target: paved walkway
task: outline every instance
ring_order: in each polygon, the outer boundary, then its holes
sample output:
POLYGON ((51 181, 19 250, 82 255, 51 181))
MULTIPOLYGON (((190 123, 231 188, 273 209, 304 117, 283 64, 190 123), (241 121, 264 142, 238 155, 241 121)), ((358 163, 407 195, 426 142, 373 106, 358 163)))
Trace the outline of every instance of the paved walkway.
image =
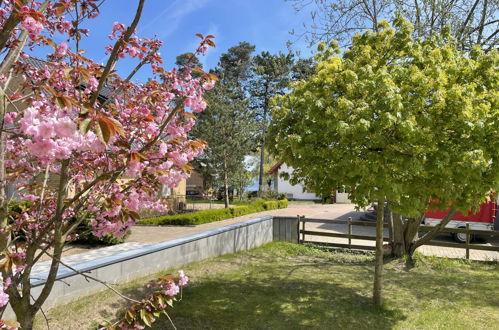
MULTIPOLYGON (((69 265, 74 265, 81 262, 92 260, 127 250, 139 248, 146 245, 178 238, 216 228, 266 215, 283 216, 304 216, 308 218, 323 219, 347 219, 351 216, 354 221, 364 213, 355 211, 354 204, 329 204, 325 205, 309 203, 290 203, 288 208, 257 213, 226 220, 194 226, 134 226, 132 232, 125 243, 113 246, 94 249, 83 248, 78 246, 69 248, 66 252, 63 261, 69 265)), ((465 249, 428 246, 423 246, 418 249, 422 254, 442 257, 457 258, 465 258, 465 249)), ((307 223, 306 230, 329 231, 347 233, 347 225, 311 223, 307 223)), ((470 250, 470 258, 476 260, 499 260, 499 252, 470 250)), ((354 226, 352 234, 375 236, 375 227, 354 226)), ((307 236, 306 240, 316 240, 340 243, 347 243, 347 239, 307 236)), ((48 262, 40 262, 35 267, 34 273, 48 270, 48 262)), ((369 245, 374 246, 374 241, 352 240, 352 244, 359 245, 369 245)), ((438 239, 446 241, 452 241, 449 236, 441 235, 438 239)), ((498 240, 484 244, 499 246, 498 240)), ((385 231, 386 237, 389 232, 385 231)))

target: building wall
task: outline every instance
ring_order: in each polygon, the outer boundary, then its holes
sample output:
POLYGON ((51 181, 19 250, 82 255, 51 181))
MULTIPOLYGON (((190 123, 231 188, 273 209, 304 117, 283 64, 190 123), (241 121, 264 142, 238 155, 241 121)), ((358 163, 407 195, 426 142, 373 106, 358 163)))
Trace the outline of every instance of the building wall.
POLYGON ((198 172, 194 171, 192 171, 191 176, 187 179, 186 186, 186 190, 192 190, 196 191, 203 192, 204 188, 204 182, 203 178, 198 172))
MULTIPOLYGON (((303 200, 319 200, 322 198, 311 192, 307 192, 303 190, 304 186, 300 184, 296 185, 292 185, 289 181, 283 179, 279 176, 277 185, 279 193, 285 193, 288 199, 303 200)), ((282 172, 291 173, 293 169, 289 167, 285 164, 282 164, 279 169, 279 173, 284 173, 282 172)))
POLYGON ((343 190, 337 190, 336 193, 336 203, 351 203, 351 202, 349 198, 348 193, 347 193, 343 190))

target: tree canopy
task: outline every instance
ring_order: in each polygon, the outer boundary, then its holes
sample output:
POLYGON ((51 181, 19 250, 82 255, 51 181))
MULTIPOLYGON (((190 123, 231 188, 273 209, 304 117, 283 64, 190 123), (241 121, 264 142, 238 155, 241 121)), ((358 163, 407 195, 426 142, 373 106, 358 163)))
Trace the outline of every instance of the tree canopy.
POLYGON ((204 113, 200 113, 198 119, 199 125, 193 128, 192 136, 208 141, 208 145, 203 156, 196 162, 196 168, 206 175, 210 174, 224 185, 226 207, 228 207, 228 187, 234 174, 242 170, 244 166, 244 157, 250 153, 255 143, 255 121, 249 107, 249 102, 245 93, 245 86, 250 75, 251 61, 251 55, 255 47, 245 41, 231 48, 225 53, 221 55, 219 64, 213 73, 220 77, 220 83, 216 87, 205 94, 208 105, 204 113))
POLYGON ((456 210, 466 212, 484 202, 499 184, 499 165, 498 52, 494 50, 486 54, 479 48, 475 48, 467 55, 460 54, 456 41, 447 30, 426 40, 414 40, 412 25, 398 16, 391 28, 386 22, 379 22, 378 33, 370 31, 354 36, 351 47, 341 55, 336 43, 319 46, 317 73, 308 80, 293 83, 289 94, 275 97, 269 138, 275 142, 269 147, 279 158, 294 168, 293 181, 303 181, 318 192, 328 192, 340 185, 345 185, 354 203, 363 206, 382 198, 390 199, 392 210, 406 216, 417 217, 423 215, 431 199, 434 207, 447 208, 452 205, 456 210))

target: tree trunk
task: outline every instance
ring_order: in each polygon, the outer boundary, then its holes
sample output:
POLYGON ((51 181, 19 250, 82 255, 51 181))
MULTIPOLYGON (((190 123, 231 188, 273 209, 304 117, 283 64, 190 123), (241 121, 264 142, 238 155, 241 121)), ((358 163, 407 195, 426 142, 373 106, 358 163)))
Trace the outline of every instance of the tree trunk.
MULTIPOLYGON (((264 185, 263 181, 264 173, 265 149, 266 142, 267 126, 268 101, 267 97, 266 96, 263 113, 263 119, 262 142, 260 156, 259 182, 258 192, 258 196, 261 197, 264 191, 264 185)), ((268 90, 268 86, 266 86, 265 90, 265 94, 267 95, 268 90)))
POLYGON ((408 218, 407 221, 405 228, 404 234, 405 246, 405 253, 409 255, 413 255, 410 252, 412 247, 414 243, 418 238, 418 231, 420 224, 420 220, 415 218, 408 218))
POLYGON ((25 330, 31 330, 33 329, 33 325, 35 318, 35 314, 29 311, 24 312, 26 313, 21 313, 21 315, 19 315, 16 311, 16 316, 21 327, 19 328, 25 330))
POLYGON ((375 272, 374 276, 373 297, 373 301, 375 305, 381 305, 382 301, 382 283, 383 261, 383 236, 384 214, 384 198, 379 200, 378 201, 377 213, 376 230, 376 253, 375 272))
POLYGON ((402 221, 402 217, 398 214, 392 213, 393 234, 392 239, 392 256, 400 257, 406 254, 405 243, 404 231, 405 227, 402 221))
POLYGON ((5 166, 6 142, 6 135, 3 130, 4 122, 4 116, 6 112, 6 103, 5 96, 0 90, 0 159, 0 229, 2 229, 0 236, 0 252, 4 251, 8 244, 10 236, 10 232, 6 229, 8 225, 8 210, 7 187, 7 180, 5 166))
POLYGON ((229 207, 229 203, 228 184, 228 172, 226 160, 224 159, 224 166, 223 170, 224 182, 224 200, 225 208, 227 208, 229 207))
POLYGON ((265 148, 266 140, 265 133, 263 136, 261 148, 260 157, 260 162, 259 177, 259 181, 258 192, 259 196, 262 196, 264 189, 263 176, 264 168, 265 148))

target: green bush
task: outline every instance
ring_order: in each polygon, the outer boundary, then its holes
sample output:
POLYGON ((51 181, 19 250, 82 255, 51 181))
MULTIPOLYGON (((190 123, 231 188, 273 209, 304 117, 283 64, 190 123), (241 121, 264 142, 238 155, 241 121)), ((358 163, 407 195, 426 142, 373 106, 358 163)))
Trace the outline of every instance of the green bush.
POLYGON ((279 209, 283 208, 287 208, 288 206, 288 200, 285 198, 281 199, 280 199, 276 202, 278 203, 278 207, 279 209))
POLYGON ((150 224, 173 225, 193 225, 213 222, 222 220, 227 219, 232 217, 231 209, 219 209, 205 210, 187 213, 157 217, 145 219, 142 220, 138 223, 145 224, 150 224))
POLYGON ((255 209, 249 206, 235 206, 237 207, 230 208, 232 216, 235 217, 237 217, 251 213, 253 213, 255 209))
POLYGON ((154 217, 140 220, 138 224, 159 225, 195 225, 223 220, 248 214, 287 207, 288 202, 287 200, 273 201, 268 201, 259 200, 247 205, 228 208, 205 210, 187 213, 172 215, 167 215, 158 217, 154 217))
POLYGON ((278 201, 265 201, 263 204, 264 209, 267 210, 271 210, 278 209, 278 201))

